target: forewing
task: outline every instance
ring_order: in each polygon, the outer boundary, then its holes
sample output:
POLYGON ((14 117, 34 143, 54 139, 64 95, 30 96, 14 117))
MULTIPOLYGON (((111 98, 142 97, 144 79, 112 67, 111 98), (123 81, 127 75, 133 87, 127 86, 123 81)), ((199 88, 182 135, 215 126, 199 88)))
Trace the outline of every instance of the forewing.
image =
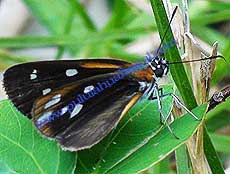
POLYGON ((81 60, 73 60, 51 61, 31 62, 17 65, 10 68, 4 73, 4 86, 7 94, 9 98, 18 109, 20 111, 25 115, 31 118, 31 111, 34 101, 41 96, 46 94, 69 83, 73 82, 77 82, 83 79, 101 74, 109 73, 113 72, 118 69, 124 67, 131 65, 124 61, 113 59, 83 59, 81 60))
POLYGON ((35 102, 33 114, 34 125, 39 129, 42 134, 48 136, 48 137, 57 139, 63 148, 74 151, 82 149, 88 148, 100 141, 104 137, 114 128, 122 116, 142 95, 144 91, 140 91, 140 86, 138 81, 128 76, 121 79, 112 84, 114 76, 118 77, 116 73, 110 73, 108 74, 98 75, 94 77, 71 84, 58 90, 52 92, 48 95, 39 99, 35 102), (91 97, 81 103, 78 102, 77 96, 81 95, 82 96, 89 94, 83 92, 90 86, 95 88, 91 92, 91 97), (110 82, 110 87, 104 88, 104 90, 98 91, 99 84, 103 84, 105 85, 106 81, 110 82))

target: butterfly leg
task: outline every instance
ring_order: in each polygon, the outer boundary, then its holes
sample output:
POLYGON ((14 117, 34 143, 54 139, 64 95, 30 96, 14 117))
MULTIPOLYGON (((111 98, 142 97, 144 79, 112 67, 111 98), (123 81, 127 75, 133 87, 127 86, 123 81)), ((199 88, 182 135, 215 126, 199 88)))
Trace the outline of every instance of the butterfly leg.
POLYGON ((158 88, 158 84, 156 83, 152 83, 150 87, 147 92, 148 93, 147 97, 149 100, 153 100, 157 99, 158 105, 158 109, 160 113, 160 121, 163 125, 164 122, 162 109, 162 100, 161 102, 162 96, 162 92, 163 92, 162 88, 158 88), (156 96, 154 96, 155 92, 156 90, 156 96))
POLYGON ((163 93, 163 88, 158 88, 158 86, 156 83, 156 95, 158 104, 158 108, 160 112, 160 120, 161 124, 165 125, 165 122, 167 117, 165 118, 163 113, 162 110, 162 99, 163 95, 162 97, 163 93))
MULTIPOLYGON (((153 100, 157 99, 158 103, 158 109, 160 112, 160 120, 161 124, 165 125, 165 120, 166 120, 163 115, 162 110, 162 98, 164 97, 163 94, 163 88, 158 88, 158 87, 157 83, 155 83, 150 87, 153 88, 148 91, 149 94, 148 97, 149 100, 153 100), (154 96, 155 90, 156 92, 156 96, 154 96)), ((165 117, 168 118, 168 117, 169 116, 165 117)))
POLYGON ((156 90, 156 94, 158 106, 158 109, 160 113, 160 119, 162 124, 167 126, 168 129, 173 136, 177 139, 179 139, 175 134, 170 126, 167 121, 168 117, 169 119, 170 113, 168 114, 166 118, 165 119, 162 111, 162 100, 161 100, 163 96, 162 95, 163 91, 162 87, 161 90, 159 89, 157 83, 155 86, 156 90), (161 92, 161 96, 160 94, 161 92))
POLYGON ((178 104, 185 110, 193 117, 197 120, 200 120, 197 116, 186 107, 180 100, 177 96, 172 93, 163 94, 163 88, 158 88, 158 86, 156 83, 151 87, 155 89, 151 90, 148 91, 151 92, 149 91, 153 92, 149 95, 148 99, 153 100, 157 99, 158 107, 158 109, 160 113, 160 120, 162 124, 167 126, 168 129, 173 135, 176 139, 179 139, 175 134, 170 126, 167 121, 171 113, 168 114, 167 117, 164 118, 164 116, 162 110, 162 101, 161 99, 168 96, 171 96, 177 104, 178 104), (156 96, 154 96, 154 92, 156 91, 156 96))
POLYGON ((154 83, 152 83, 149 88, 148 88, 146 92, 147 94, 147 98, 148 100, 152 100, 153 96, 154 98, 154 93, 156 89, 156 84, 154 83))
POLYGON ((200 120, 197 116, 186 107, 180 100, 177 96, 172 93, 168 93, 170 94, 166 94, 172 96, 175 102, 177 102, 177 104, 179 104, 183 109, 187 111, 187 113, 188 113, 197 120, 200 120))
MULTIPOLYGON (((160 98, 163 98, 169 96, 173 97, 174 101, 178 104, 185 110, 188 112, 186 113, 188 113, 197 120, 200 120, 197 116, 186 107, 180 100, 177 96, 172 93, 167 93, 169 94, 162 94, 161 93, 160 98)), ((153 100, 157 99, 157 97, 151 96, 151 98, 149 99, 153 100)), ((167 116, 166 119, 167 121, 167 116)))
MULTIPOLYGON (((158 95, 159 93, 159 97, 161 105, 162 105, 163 92, 163 88, 159 88, 158 91, 159 91, 158 95)), ((160 120, 161 124, 165 125, 165 122, 167 121, 168 115, 165 119, 164 116, 165 115, 161 115, 160 120)))

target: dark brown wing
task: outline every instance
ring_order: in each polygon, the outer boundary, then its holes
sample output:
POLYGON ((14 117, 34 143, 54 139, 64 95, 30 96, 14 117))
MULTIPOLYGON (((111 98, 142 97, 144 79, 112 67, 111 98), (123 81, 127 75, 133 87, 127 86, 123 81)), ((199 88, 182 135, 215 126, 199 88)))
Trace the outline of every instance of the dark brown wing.
POLYGON ((52 92, 48 95, 37 100, 34 105, 33 118, 35 126, 39 129, 42 134, 52 138, 57 139, 63 148, 74 151, 82 149, 88 148, 100 141, 103 138, 113 129, 121 118, 127 111, 142 95, 145 91, 140 91, 140 85, 137 79, 127 76, 113 83, 113 79, 118 73, 106 73, 108 74, 99 75, 79 81, 52 92), (90 86, 95 88, 91 92, 91 97, 80 104, 76 98, 80 95, 85 95, 84 90, 90 86), (99 86, 109 80, 112 85, 106 88, 104 84, 104 90, 98 91, 99 86), (93 95, 96 90, 98 94, 93 95), (46 103, 50 103, 48 107, 46 103))
POLYGON ((25 115, 31 118, 31 111, 34 101, 41 96, 62 86, 72 82, 76 82, 83 79, 101 74, 113 72, 118 69, 124 67, 131 65, 124 61, 112 59, 83 59, 81 60, 73 60, 51 61, 46 61, 26 63, 17 65, 10 68, 4 73, 4 86, 7 94, 9 98, 18 109, 20 111, 25 115))

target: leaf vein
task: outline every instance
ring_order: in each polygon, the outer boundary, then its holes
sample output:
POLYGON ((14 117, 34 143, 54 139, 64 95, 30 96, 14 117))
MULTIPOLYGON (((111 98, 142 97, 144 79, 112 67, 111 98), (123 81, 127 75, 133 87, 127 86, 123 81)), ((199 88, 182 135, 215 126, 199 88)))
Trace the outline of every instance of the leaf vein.
POLYGON ((13 140, 9 138, 1 133, 0 132, 0 136, 13 144, 21 149, 33 160, 35 164, 42 174, 45 174, 44 170, 42 168, 32 153, 26 150, 24 147, 13 140))

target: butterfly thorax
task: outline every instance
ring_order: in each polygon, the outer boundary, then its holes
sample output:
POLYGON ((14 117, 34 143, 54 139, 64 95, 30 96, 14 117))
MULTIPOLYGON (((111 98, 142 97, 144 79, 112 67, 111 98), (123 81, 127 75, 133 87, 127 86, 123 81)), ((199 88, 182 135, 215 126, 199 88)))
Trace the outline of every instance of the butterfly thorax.
POLYGON ((169 70, 169 65, 168 61, 167 61, 163 58, 155 57, 151 57, 151 59, 147 58, 147 63, 154 73, 155 77, 159 78, 163 78, 161 77, 166 76, 169 70))
POLYGON ((129 68, 129 69, 133 69, 132 73, 135 77, 141 81, 146 81, 144 82, 150 83, 155 81, 155 78, 161 78, 167 74, 169 70, 169 65, 167 61, 165 59, 157 57, 153 57, 149 60, 146 61, 148 62, 142 63, 132 64, 129 68))

